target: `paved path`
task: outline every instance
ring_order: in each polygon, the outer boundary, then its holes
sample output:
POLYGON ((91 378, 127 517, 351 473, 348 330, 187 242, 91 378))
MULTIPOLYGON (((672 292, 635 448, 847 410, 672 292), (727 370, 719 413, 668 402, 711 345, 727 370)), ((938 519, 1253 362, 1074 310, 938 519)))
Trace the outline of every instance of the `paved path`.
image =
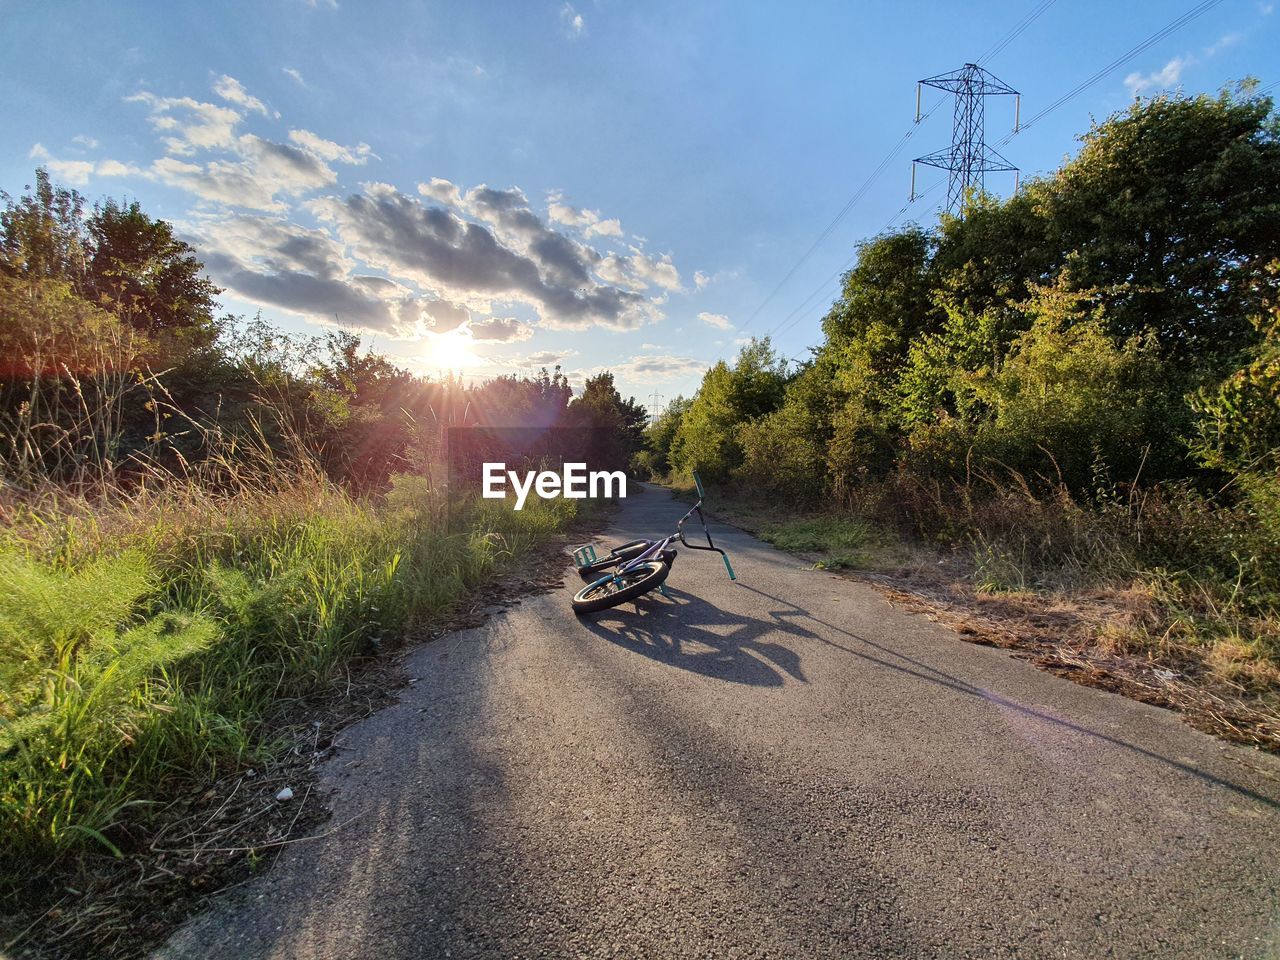
MULTIPOLYGON (((1224 745, 1183 725, 1170 713, 1052 677, 1000 651, 959 642, 947 629, 892 607, 870 588, 813 570, 738 531, 717 527, 741 577, 732 585, 715 555, 681 552, 672 576, 673 593, 578 622, 568 608, 572 584, 412 653, 407 668, 419 680, 402 702, 347 730, 324 778, 335 791, 333 824, 351 823, 329 837, 291 847, 265 877, 235 891, 178 932, 158 958, 712 957, 1280 957, 1280 761, 1224 745)), ((661 532, 684 510, 658 490, 628 500, 609 539, 661 532)))

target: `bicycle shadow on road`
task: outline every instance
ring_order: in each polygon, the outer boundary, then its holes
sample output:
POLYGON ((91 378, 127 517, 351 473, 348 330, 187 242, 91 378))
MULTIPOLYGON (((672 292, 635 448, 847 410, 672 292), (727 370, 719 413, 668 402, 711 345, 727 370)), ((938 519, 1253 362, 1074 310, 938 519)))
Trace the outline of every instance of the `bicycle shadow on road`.
POLYGON ((668 587, 666 599, 654 593, 590 617, 581 617, 579 623, 595 635, 655 661, 723 681, 756 686, 781 686, 789 679, 807 684, 797 652, 764 636, 781 634, 812 639, 816 635, 800 626, 731 613, 693 595, 668 587))

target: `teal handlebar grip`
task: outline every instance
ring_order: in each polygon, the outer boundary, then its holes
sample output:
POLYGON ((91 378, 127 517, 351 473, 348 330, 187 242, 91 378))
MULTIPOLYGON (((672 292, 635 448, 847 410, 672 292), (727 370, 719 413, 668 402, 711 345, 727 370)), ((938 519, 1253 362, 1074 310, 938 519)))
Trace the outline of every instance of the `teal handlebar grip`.
POLYGON ((701 480, 697 472, 693 472, 693 477, 698 495, 699 499, 703 499, 705 495, 701 480))
POLYGON ((736 575, 733 569, 727 554, 721 553, 730 581, 736 581, 736 575))

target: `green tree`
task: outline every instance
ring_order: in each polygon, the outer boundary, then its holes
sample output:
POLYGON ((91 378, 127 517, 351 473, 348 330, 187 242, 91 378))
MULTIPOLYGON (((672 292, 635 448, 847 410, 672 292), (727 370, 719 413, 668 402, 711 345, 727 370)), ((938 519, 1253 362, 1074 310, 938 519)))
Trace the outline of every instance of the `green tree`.
POLYGON ((1178 358, 1187 369, 1222 372, 1222 364, 1257 340, 1251 321, 1280 288, 1280 280, 1263 269, 1280 255, 1280 125, 1269 98, 1224 92, 1218 96, 1164 96, 1134 103, 1128 110, 1093 126, 1083 137, 1081 151, 1054 176, 1030 185, 1027 202, 1033 205, 1056 252, 1057 267, 1071 288, 1102 290, 1108 326, 1118 337, 1153 332, 1162 352, 1178 358))
POLYGON ((219 288, 201 275, 204 268, 191 246, 175 237, 171 224, 148 217, 136 202, 124 206, 108 199, 85 218, 83 197, 75 191, 55 186, 44 168, 37 168, 35 186, 18 199, 3 193, 4 209, 0 213, 0 273, 22 280, 55 280, 70 283, 81 297, 103 307, 181 357, 191 350, 209 346, 219 331, 215 316, 219 288))
POLYGON ((652 455, 645 460, 645 465, 654 477, 664 477, 670 472, 672 465, 670 459, 671 449, 682 420, 693 401, 683 396, 677 396, 666 405, 662 412, 644 432, 644 440, 646 452, 652 455))
POLYGON ((1280 484, 1280 310, 1273 310, 1270 316, 1255 321, 1263 342, 1245 353, 1242 365, 1216 385, 1198 391, 1190 400, 1198 417, 1191 443, 1192 451, 1204 465, 1238 476, 1256 475, 1280 484))
POLYGON ((647 418, 644 407, 633 397, 624 400, 615 385, 613 373, 606 371, 587 379, 581 394, 568 404, 565 421, 566 426, 587 432, 584 440, 585 450, 566 452, 576 456, 581 453, 591 469, 629 470, 634 454, 642 447, 644 425, 647 418))
POLYGON ((0 271, 11 277, 27 280, 49 280, 78 281, 83 277, 87 256, 85 247, 84 198, 76 191, 54 186, 45 168, 36 169, 34 188, 27 186, 28 193, 15 199, 6 192, 0 192, 5 207, 0 213, 0 271))
POLYGON ((86 223, 91 253, 83 283, 89 298, 151 335, 191 330, 207 336, 212 333, 219 288, 202 276, 203 266, 190 244, 175 238, 171 224, 148 217, 135 202, 123 207, 110 199, 95 210, 86 223))
POLYGON ((738 426, 771 412, 781 406, 788 380, 787 361, 779 357, 767 338, 755 338, 742 348, 732 369, 722 361, 718 362, 705 374, 699 391, 682 417, 670 450, 670 459, 675 470, 686 475, 696 470, 709 479, 728 479, 731 470, 741 462, 742 453, 738 433, 738 426))

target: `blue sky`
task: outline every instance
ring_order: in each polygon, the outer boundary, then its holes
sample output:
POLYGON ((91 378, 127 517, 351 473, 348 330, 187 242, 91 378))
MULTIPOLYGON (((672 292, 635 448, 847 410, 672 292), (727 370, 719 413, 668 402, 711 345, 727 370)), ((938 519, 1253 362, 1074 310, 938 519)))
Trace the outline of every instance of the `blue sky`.
MULTIPOLYGON (((618 0, 494 4, 271 0, 235 3, 15 2, 0 2, 6 27, 0 35, 0 188, 16 194, 40 162, 88 196, 133 197, 196 243, 231 312, 263 314, 293 331, 319 332, 335 322, 369 331, 378 347, 420 374, 451 367, 477 378, 560 363, 576 379, 600 368, 613 368, 625 394, 690 394, 706 366, 743 337, 779 329, 778 346, 793 358, 819 340, 819 320, 857 241, 882 229, 907 201, 911 158, 944 147, 950 138, 950 105, 941 105, 829 235, 770 299, 772 292, 912 124, 916 80, 977 58, 1035 8, 1040 0, 987 0, 977 3, 624 3, 618 0)), ((1090 122, 1158 90, 1213 91, 1248 74, 1275 83, 1280 39, 1271 0, 1226 0, 1166 38, 999 149, 1028 175, 1055 169, 1090 122)), ((1024 120, 1193 5, 1195 1, 1106 3, 1057 0, 986 66, 1022 93, 1024 120)), ((996 144, 1012 124, 1012 103, 988 101, 988 141, 996 144)), ((928 221, 944 189, 933 189, 904 218, 928 221)), ((942 176, 921 168, 921 190, 942 176)), ((999 193, 1013 186, 999 174, 989 184, 999 193)))

